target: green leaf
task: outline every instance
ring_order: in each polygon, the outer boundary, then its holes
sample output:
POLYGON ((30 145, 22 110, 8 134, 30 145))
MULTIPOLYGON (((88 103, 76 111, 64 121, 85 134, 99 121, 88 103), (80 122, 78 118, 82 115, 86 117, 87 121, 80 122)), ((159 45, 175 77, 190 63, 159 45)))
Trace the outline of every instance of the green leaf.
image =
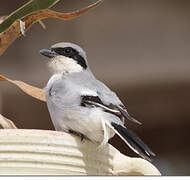
POLYGON ((44 9, 47 9, 51 7, 59 1, 60 0, 30 0, 29 2, 23 5, 23 6, 16 10, 7 17, 6 20, 3 21, 0 25, 0 33, 1 33, 9 27, 15 20, 20 19, 25 16, 33 12, 44 9))

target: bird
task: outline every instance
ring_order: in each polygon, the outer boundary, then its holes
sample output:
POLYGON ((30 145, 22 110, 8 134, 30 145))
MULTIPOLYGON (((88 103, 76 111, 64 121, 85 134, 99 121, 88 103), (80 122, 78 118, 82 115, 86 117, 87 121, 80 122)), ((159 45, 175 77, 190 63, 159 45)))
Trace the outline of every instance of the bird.
POLYGON ((81 137, 81 142, 84 138, 90 140, 90 141, 99 143, 101 147, 108 143, 109 140, 116 134, 137 154, 141 157, 151 162, 152 156, 156 156, 151 149, 134 133, 125 126, 125 122, 128 120, 137 124, 142 124, 128 113, 127 109, 116 94, 107 86, 93 75, 88 63, 86 53, 79 45, 68 42, 60 42, 53 45, 49 48, 40 49, 40 54, 50 59, 48 66, 50 70, 53 73, 44 89, 45 92, 47 105, 49 112, 51 118, 56 131, 62 131, 76 135, 81 137))

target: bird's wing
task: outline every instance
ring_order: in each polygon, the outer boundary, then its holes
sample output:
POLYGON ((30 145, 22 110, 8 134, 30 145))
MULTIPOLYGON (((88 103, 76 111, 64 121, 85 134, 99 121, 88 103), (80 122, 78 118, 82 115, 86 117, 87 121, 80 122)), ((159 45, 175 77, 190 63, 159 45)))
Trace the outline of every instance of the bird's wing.
POLYGON ((132 117, 130 115, 127 111, 127 109, 123 104, 119 98, 116 94, 116 93, 109 89, 105 84, 100 81, 96 79, 95 81, 96 83, 97 93, 100 100, 101 100, 101 104, 105 105, 107 108, 107 106, 111 109, 115 111, 115 109, 122 118, 127 119, 135 123, 140 124, 142 124, 141 123, 132 117))
POLYGON ((88 95, 84 95, 80 97, 82 98, 81 101, 81 106, 90 107, 98 107, 102 108, 105 112, 108 112, 113 114, 117 116, 121 119, 122 117, 122 115, 118 109, 112 104, 107 105, 103 103, 101 99, 100 100, 99 96, 92 96, 88 95))
POLYGON ((129 120, 138 124, 142 124, 141 123, 129 115, 129 114, 126 109, 123 105, 117 105, 111 104, 113 103, 107 104, 103 103, 103 102, 100 98, 99 96, 95 96, 83 95, 81 101, 81 105, 87 107, 85 106, 92 107, 98 107, 102 108, 105 112, 108 112, 113 114, 119 117, 122 121, 127 118, 129 120))

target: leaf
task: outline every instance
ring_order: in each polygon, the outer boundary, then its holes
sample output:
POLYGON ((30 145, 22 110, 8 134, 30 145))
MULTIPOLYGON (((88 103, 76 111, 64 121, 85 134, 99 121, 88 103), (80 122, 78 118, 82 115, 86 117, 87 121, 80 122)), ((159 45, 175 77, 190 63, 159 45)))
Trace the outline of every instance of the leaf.
MULTIPOLYGON (((80 10, 75 11, 70 13, 60 13, 55 11, 49 10, 43 10, 35 12, 21 19, 21 21, 25 23, 25 30, 27 31, 31 26, 33 24, 39 21, 40 20, 48 18, 55 18, 63 20, 69 20, 75 18, 84 13, 90 10, 95 7, 103 1, 101 0, 100 0, 93 4, 80 10)), ((22 25, 21 27, 20 21, 15 21, 10 27, 0 34, 0 55, 4 54, 3 53, 13 41, 17 39, 21 34, 22 25)))
POLYGON ((7 81, 11 83, 12 83, 17 86, 23 91, 27 94, 37 99, 42 101, 46 101, 45 94, 44 90, 30 85, 21 81, 13 80, 10 79, 5 77, 5 76, 0 75, 0 81, 7 81))
POLYGON ((47 9, 51 7, 60 0, 32 0, 30 1, 9 15, 6 19, 0 26, 0 33, 4 31, 6 29, 16 20, 20 19, 25 16, 33 12, 44 9, 47 9))
POLYGON ((1 16, 0 19, 0 24, 8 17, 6 16, 1 16))
POLYGON ((17 128, 14 123, 10 120, 6 118, 0 114, 0 129, 2 127, 4 129, 17 129, 17 128))

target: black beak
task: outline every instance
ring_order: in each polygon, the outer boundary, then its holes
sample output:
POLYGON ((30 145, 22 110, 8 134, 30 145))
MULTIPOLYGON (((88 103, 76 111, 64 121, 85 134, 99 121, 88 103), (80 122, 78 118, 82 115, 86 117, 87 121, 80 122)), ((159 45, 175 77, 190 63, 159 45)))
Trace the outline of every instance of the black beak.
POLYGON ((46 48, 48 49, 42 49, 40 50, 40 54, 41 54, 47 57, 52 58, 56 57, 58 54, 54 51, 52 49, 46 48))

